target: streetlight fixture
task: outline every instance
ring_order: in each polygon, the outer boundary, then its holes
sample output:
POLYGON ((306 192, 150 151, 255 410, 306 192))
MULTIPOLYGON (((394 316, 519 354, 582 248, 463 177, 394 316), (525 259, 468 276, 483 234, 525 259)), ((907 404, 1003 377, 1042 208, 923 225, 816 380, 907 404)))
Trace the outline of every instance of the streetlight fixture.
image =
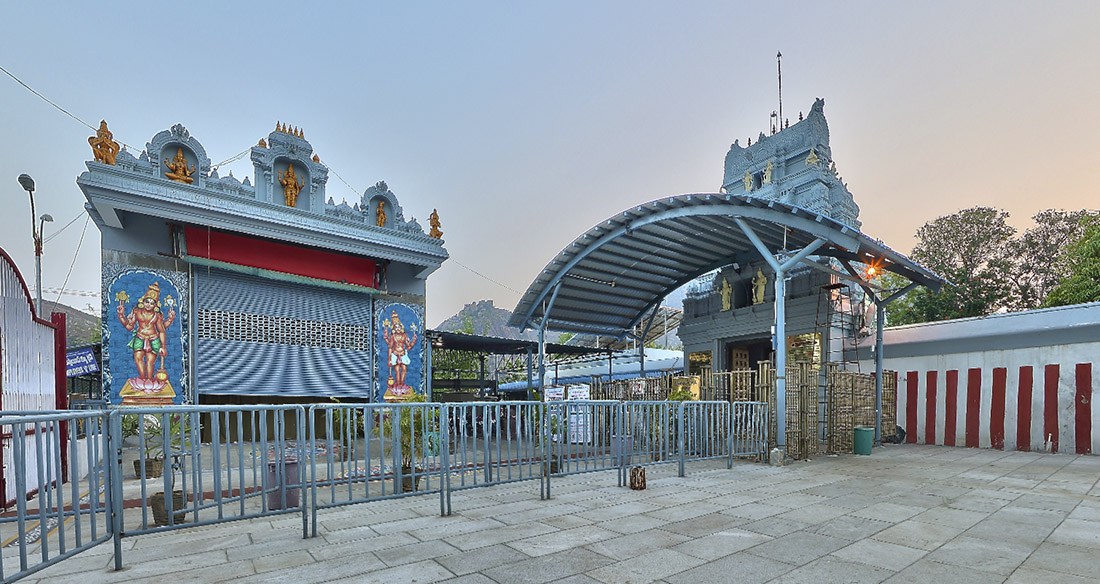
POLYGON ((32 177, 25 173, 20 175, 17 180, 23 189, 27 191, 30 199, 32 224, 32 235, 34 243, 36 260, 36 316, 42 319, 42 297, 41 274, 42 234, 42 227, 45 222, 52 222, 53 218, 49 214, 45 214, 41 217, 37 231, 35 223, 37 216, 35 209, 33 194, 35 189, 35 183, 32 177))

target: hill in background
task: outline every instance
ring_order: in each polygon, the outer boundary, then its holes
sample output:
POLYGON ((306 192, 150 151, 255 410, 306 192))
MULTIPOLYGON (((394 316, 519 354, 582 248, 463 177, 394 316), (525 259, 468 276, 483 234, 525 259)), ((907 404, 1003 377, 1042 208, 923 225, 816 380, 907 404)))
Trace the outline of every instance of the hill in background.
POLYGON ((101 339, 101 319, 86 312, 70 306, 50 301, 44 299, 42 312, 44 320, 49 320, 52 312, 60 312, 66 314, 66 340, 69 347, 98 343, 101 339))
POLYGON ((517 328, 507 325, 512 313, 508 310, 495 307, 493 300, 480 300, 466 305, 456 314, 445 320, 436 328, 441 331, 462 333, 509 339, 537 340, 537 331, 528 330, 521 334, 517 328))

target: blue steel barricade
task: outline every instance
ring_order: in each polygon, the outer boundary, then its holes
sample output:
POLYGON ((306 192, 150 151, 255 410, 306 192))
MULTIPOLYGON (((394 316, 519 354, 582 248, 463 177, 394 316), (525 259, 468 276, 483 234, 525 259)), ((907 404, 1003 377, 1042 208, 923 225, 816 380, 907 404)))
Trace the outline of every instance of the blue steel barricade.
POLYGON ((630 461, 624 460, 620 469, 619 486, 627 484, 627 467, 657 464, 678 460, 679 448, 679 402, 657 401, 629 401, 619 404, 619 417, 617 423, 620 436, 630 436, 633 446, 630 461))
POLYGON ((566 400, 545 402, 545 434, 548 439, 547 470, 544 488, 544 499, 550 496, 550 477, 560 476, 607 470, 618 470, 621 478, 625 458, 619 425, 621 403, 613 400, 566 400))
POLYGON ((126 407, 111 412, 112 450, 118 454, 114 487, 116 499, 123 502, 118 514, 118 535, 130 535, 279 514, 301 513, 303 537, 308 536, 308 516, 298 497, 305 484, 305 465, 308 460, 305 411, 302 406, 243 406, 208 406, 126 407), (137 483, 124 484, 122 477, 122 421, 128 415, 136 418, 138 459, 134 466, 137 483), (146 477, 150 462, 141 453, 161 458, 165 467, 160 477, 146 477), (126 508, 140 507, 136 516, 126 508))
POLYGON ((679 423, 678 437, 679 441, 679 476, 685 476, 685 462, 690 461, 727 457, 727 468, 732 468, 731 413, 731 403, 723 401, 689 401, 679 403, 677 415, 679 423))
POLYGON ((735 457, 754 456, 761 460, 767 459, 769 438, 768 433, 769 405, 765 402, 746 402, 736 401, 732 403, 731 420, 732 426, 730 430, 731 456, 735 457))
POLYGON ((508 402, 474 402, 448 403, 443 406, 441 436, 444 501, 443 515, 451 515, 450 492, 483 486, 529 480, 539 477, 543 488, 543 498, 547 496, 546 485, 548 478, 544 468, 546 456, 546 440, 544 423, 546 406, 540 402, 512 401, 508 402))
POLYGON ((311 459, 309 473, 310 497, 313 519, 312 535, 316 535, 316 518, 318 509, 419 494, 439 493, 442 514, 444 502, 441 478, 443 463, 441 455, 442 443, 440 436, 442 405, 435 403, 355 404, 316 404, 308 410, 311 459))
MULTIPOLYGON (((7 470, 6 481, 14 480, 15 514, 0 517, 0 546, 18 545, 18 555, 6 555, 0 568, 2 582, 12 582, 111 539, 113 525, 111 520, 112 494, 108 486, 109 460, 108 413, 64 411, 55 413, 29 412, 2 412, 0 419, 5 446, 13 460, 5 464, 7 470), (62 448, 67 450, 67 464, 63 464, 62 448)), ((115 563, 119 568, 121 559, 116 549, 115 563)))

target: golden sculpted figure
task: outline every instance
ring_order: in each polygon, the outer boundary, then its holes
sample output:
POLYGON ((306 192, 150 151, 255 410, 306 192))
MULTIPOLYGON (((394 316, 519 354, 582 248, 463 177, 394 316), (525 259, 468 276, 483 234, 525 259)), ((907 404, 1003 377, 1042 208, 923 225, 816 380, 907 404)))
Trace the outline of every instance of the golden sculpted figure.
POLYGON ((818 164, 819 158, 816 153, 814 149, 811 148, 808 155, 805 160, 805 166, 814 166, 818 164))
POLYGON ((284 197, 286 206, 295 208, 297 199, 304 184, 293 170, 293 164, 288 164, 287 172, 278 171, 278 179, 279 183, 284 189, 284 197))
POLYGON ((194 166, 189 167, 188 163, 182 151, 182 148, 178 148, 174 159, 165 159, 164 162, 169 171, 164 173, 167 178, 174 181, 190 184, 195 180, 191 176, 194 172, 194 166))
POLYGON ((105 120, 102 120, 96 136, 87 138, 93 150, 93 155, 95 160, 109 165, 115 165, 116 161, 116 157, 120 150, 118 143, 113 140, 113 134, 109 131, 105 120))
POLYGON ((723 277, 722 285, 719 289, 722 303, 722 311, 727 311, 731 310, 731 297, 733 288, 729 283, 727 279, 723 277))
POLYGON ((762 182, 765 184, 770 184, 772 181, 773 168, 773 163, 769 160, 767 163, 763 176, 762 182))
POLYGON ((429 236, 433 238, 440 239, 443 233, 440 228, 441 225, 438 214, 436 209, 433 209, 433 211, 429 218, 430 228, 429 236))
POLYGON ((376 225, 380 227, 384 227, 387 221, 387 217, 384 206, 384 201, 379 201, 376 210, 376 225))
POLYGON ((745 192, 750 192, 753 190, 754 182, 751 172, 747 170, 743 179, 744 187, 745 192))
POLYGON ((767 279, 763 273, 761 268, 758 268, 756 274, 752 280, 753 288, 753 305, 762 304, 764 301, 764 296, 767 279))

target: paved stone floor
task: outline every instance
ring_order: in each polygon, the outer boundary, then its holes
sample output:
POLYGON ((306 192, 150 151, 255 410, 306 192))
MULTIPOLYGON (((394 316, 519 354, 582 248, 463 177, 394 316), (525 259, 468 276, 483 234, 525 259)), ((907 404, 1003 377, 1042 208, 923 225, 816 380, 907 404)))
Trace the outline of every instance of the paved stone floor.
POLYGON ((885 446, 868 457, 825 457, 780 468, 738 461, 730 471, 720 462, 689 463, 686 478, 675 477, 675 464, 648 468, 648 489, 639 492, 616 486, 616 474, 605 472, 555 479, 552 499, 539 500, 537 481, 455 492, 452 517, 440 517, 438 495, 386 501, 321 511, 317 538, 301 539, 301 517, 294 515, 124 538, 124 571, 111 571, 111 545, 102 545, 23 580, 53 584, 115 582, 320 582, 581 583, 836 582, 899 583, 1100 582, 1100 457, 1025 453, 915 445, 885 446))

